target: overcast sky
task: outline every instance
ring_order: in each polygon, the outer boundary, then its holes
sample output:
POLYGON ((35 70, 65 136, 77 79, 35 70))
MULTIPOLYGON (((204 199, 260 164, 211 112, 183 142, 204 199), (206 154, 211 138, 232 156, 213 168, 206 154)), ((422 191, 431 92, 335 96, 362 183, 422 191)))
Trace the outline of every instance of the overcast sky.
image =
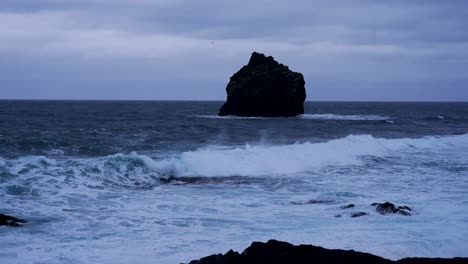
POLYGON ((225 100, 225 88, 230 76, 247 63, 251 53, 257 51, 270 55, 293 70, 303 73, 306 81, 307 100, 448 101, 468 101, 468 1, 462 0, 403 0, 381 1, 325 0, 321 1, 303 0, 290 1, 278 0, 239 0, 233 1, 203 0, 0 0, 0 99, 68 99, 225 100))

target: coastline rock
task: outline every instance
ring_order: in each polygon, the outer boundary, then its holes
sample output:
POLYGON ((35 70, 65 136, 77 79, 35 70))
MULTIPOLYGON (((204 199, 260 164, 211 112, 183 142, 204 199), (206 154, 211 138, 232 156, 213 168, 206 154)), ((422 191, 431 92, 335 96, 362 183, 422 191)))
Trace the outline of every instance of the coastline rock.
POLYGON ((371 205, 376 207, 376 211, 381 214, 383 215, 388 214, 395 214, 397 213, 405 216, 409 216, 412 214, 409 212, 413 210, 410 207, 406 206, 402 206, 396 207, 394 204, 387 202, 384 203, 375 203, 371 204, 371 205))
POLYGON ((289 203, 292 205, 299 205, 316 204, 328 204, 335 203, 335 201, 331 200, 315 200, 311 199, 313 200, 303 201, 294 201, 289 203))
POLYGON ((354 212, 356 213, 352 213, 351 216, 353 218, 355 218, 368 215, 366 212, 354 212))
POLYGON ((226 89, 227 95, 227 101, 221 108, 218 115, 223 116, 229 115, 244 116, 279 117, 292 117, 304 113, 304 109, 303 104, 306 97, 305 86, 305 82, 302 74, 292 71, 286 66, 275 61, 273 57, 258 53, 254 51, 248 63, 244 66, 236 73, 231 77, 226 89))
POLYGON ((17 227, 21 226, 22 223, 26 223, 26 221, 22 219, 16 218, 8 215, 0 214, 0 226, 6 226, 17 227))
POLYGON ((347 209, 355 207, 355 205, 353 204, 350 204, 342 206, 339 208, 343 209, 347 209))
POLYGON ((392 263, 427 264, 437 263, 444 264, 456 264, 467 263, 468 258, 455 258, 451 259, 429 258, 408 258, 397 261, 388 260, 381 257, 366 253, 357 252, 352 250, 341 250, 337 249, 333 250, 311 245, 302 245, 296 246, 289 243, 273 240, 271 240, 266 243, 258 242, 253 242, 243 253, 239 253, 232 250, 228 251, 225 255, 220 254, 208 256, 198 260, 191 261, 190 264, 307 264, 311 263, 322 264, 345 263, 354 264, 388 264, 392 263))

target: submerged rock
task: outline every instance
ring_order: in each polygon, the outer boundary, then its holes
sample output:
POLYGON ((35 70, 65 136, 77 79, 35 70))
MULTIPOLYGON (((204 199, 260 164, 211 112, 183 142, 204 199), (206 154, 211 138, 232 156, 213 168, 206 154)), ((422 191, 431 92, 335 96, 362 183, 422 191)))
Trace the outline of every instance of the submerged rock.
POLYGON ((289 203, 292 205, 299 205, 316 204, 328 204, 335 203, 335 201, 331 200, 317 200, 311 199, 313 200, 303 201, 294 201, 289 203))
POLYGON ((275 61, 273 57, 254 52, 251 57, 248 63, 232 76, 226 88, 227 96, 227 101, 221 108, 218 115, 223 116, 227 115, 246 116, 279 117, 292 117, 304 113, 304 109, 303 104, 306 97, 305 86, 305 82, 302 74, 292 71, 286 66, 275 61))
POLYGON ((371 205, 376 207, 376 211, 381 214, 383 215, 388 214, 396 214, 396 213, 407 216, 412 215, 410 214, 412 213, 408 212, 413 210, 409 207, 407 206, 402 206, 396 207, 394 204, 387 202, 383 203, 375 203, 371 204, 371 205))
POLYGON ((356 213, 352 213, 351 216, 353 218, 355 218, 368 215, 366 212, 354 212, 356 213))
POLYGON ((250 177, 242 176, 220 176, 216 177, 194 176, 182 176, 178 177, 174 176, 167 177, 161 177, 159 180, 162 182, 160 183, 177 185, 190 184, 216 184, 220 183, 241 184, 248 184, 251 179, 250 177))
POLYGON ((355 205, 353 204, 350 204, 342 206, 339 208, 343 209, 347 209, 355 207, 355 205))
POLYGON ((0 226, 8 226, 17 227, 21 226, 22 223, 26 223, 26 221, 22 219, 16 218, 8 215, 0 214, 0 226))
POLYGON ((357 252, 352 250, 333 250, 311 245, 302 245, 296 246, 289 243, 273 240, 271 240, 266 243, 258 242, 254 242, 241 254, 232 250, 228 251, 225 255, 220 254, 208 256, 198 260, 191 261, 190 264, 307 264, 311 263, 322 264, 345 263, 354 264, 368 264, 415 263, 429 264, 433 263, 450 264, 467 263, 468 258, 439 259, 421 258, 409 258, 396 261, 387 260, 381 257, 366 253, 357 252))

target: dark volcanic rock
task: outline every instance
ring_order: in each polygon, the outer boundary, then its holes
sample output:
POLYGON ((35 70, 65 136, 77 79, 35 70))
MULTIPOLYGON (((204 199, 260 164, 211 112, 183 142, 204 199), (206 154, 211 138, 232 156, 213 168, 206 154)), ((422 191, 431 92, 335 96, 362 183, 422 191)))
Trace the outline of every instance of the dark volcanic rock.
POLYGON ((394 214, 396 213, 407 216, 412 215, 410 214, 412 213, 408 212, 413 210, 407 206, 402 206, 396 207, 394 204, 387 202, 383 203, 374 203, 370 205, 375 206, 376 206, 376 211, 381 214, 383 215, 388 214, 394 214))
POLYGON ((316 204, 326 204, 335 203, 335 201, 331 200, 310 200, 306 201, 294 201, 289 203, 292 205, 299 205, 316 204))
POLYGON ((304 113, 304 109, 303 104, 306 97, 305 86, 305 82, 302 74, 292 71, 286 66, 275 61, 273 57, 254 52, 250 58, 249 63, 232 76, 226 88, 227 96, 227 101, 221 108, 219 112, 220 116, 230 115, 243 116, 284 117, 292 117, 304 113))
POLYGON ((219 176, 215 177, 195 176, 177 176, 179 177, 172 176, 167 177, 160 177, 160 181, 165 184, 172 184, 176 185, 189 184, 220 184, 224 183, 237 184, 248 184, 251 178, 244 176, 219 176))
POLYGON ((351 216, 353 218, 355 218, 368 215, 366 212, 355 212, 357 213, 352 213, 351 216))
POLYGON ((26 221, 21 219, 20 219, 10 216, 2 214, 0 214, 0 226, 5 225, 3 226, 8 226, 17 227, 21 226, 21 223, 26 223, 26 221))
POLYGON ((468 258, 440 259, 418 258, 408 258, 397 261, 396 262, 366 253, 357 252, 352 250, 332 250, 310 245, 303 245, 297 246, 284 242, 271 240, 266 243, 254 242, 241 254, 231 250, 224 255, 221 254, 208 256, 199 260, 194 260, 189 264, 310 264, 308 263, 321 264, 345 263, 354 264, 385 264, 389 263, 418 264, 416 263, 427 264, 437 263, 444 264, 456 264, 467 263, 468 258))
POLYGON ((355 205, 353 204, 350 204, 342 206, 339 208, 343 209, 347 209, 355 207, 355 205))

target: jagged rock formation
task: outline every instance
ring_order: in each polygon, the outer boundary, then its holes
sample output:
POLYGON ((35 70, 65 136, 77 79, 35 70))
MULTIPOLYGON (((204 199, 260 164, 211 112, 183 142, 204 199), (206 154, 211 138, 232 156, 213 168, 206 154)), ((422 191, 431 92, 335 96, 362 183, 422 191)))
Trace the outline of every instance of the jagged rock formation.
POLYGON ((305 82, 302 74, 289 70, 288 66, 279 63, 272 57, 260 53, 254 52, 251 57, 248 64, 243 67, 231 77, 226 89, 227 95, 227 101, 221 108, 219 112, 220 116, 230 115, 243 116, 284 117, 292 117, 304 113, 304 109, 303 104, 306 98, 305 87, 305 82))
POLYGON ((388 214, 399 214, 407 216, 411 215, 410 211, 412 211, 412 209, 407 206, 399 206, 397 208, 394 204, 387 202, 383 203, 375 203, 371 204, 371 205, 376 207, 376 211, 381 214, 383 215, 388 214))
POLYGON ((431 258, 407 258, 396 261, 388 260, 371 254, 358 252, 351 250, 332 250, 310 245, 303 245, 297 246, 284 242, 271 240, 266 243, 258 242, 254 242, 241 254, 231 250, 225 254, 212 255, 198 260, 191 261, 190 264, 312 264, 332 264, 336 263, 345 264, 389 264, 393 263, 410 264, 464 264, 468 263, 468 258, 455 258, 451 259, 431 258))

